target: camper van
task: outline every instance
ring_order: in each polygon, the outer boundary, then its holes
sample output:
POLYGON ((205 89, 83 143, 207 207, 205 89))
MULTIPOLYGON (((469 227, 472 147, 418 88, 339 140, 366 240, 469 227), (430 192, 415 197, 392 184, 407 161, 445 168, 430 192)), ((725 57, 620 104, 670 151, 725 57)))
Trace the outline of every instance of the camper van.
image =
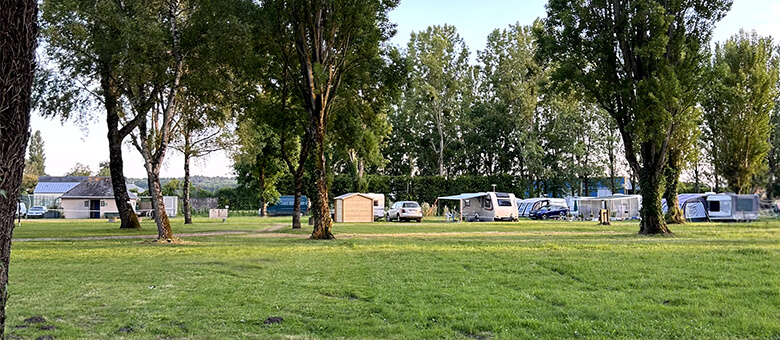
MULTIPOLYGON (((279 203, 267 207, 266 211, 269 216, 292 216, 294 209, 294 196, 290 195, 284 195, 279 197, 279 203)), ((306 196, 302 195, 300 199, 300 212, 304 215, 308 213, 308 201, 306 196)))
POLYGON ((510 221, 517 220, 517 211, 516 199, 513 193, 489 192, 470 194, 464 194, 462 206, 463 217, 469 221, 510 221))
POLYGON ((379 219, 383 219, 385 216, 385 195, 380 193, 367 193, 362 195, 364 195, 369 197, 373 199, 373 211, 375 220, 379 219))
POLYGON ((706 196, 707 210, 710 220, 715 221, 753 221, 758 218, 759 200, 757 195, 739 195, 731 193, 723 193, 719 194, 710 194, 706 196))
POLYGON ((518 208, 518 217, 530 217, 530 212, 537 210, 545 206, 552 205, 560 206, 568 209, 568 205, 565 199, 561 198, 533 198, 529 199, 521 200, 521 204, 518 208))

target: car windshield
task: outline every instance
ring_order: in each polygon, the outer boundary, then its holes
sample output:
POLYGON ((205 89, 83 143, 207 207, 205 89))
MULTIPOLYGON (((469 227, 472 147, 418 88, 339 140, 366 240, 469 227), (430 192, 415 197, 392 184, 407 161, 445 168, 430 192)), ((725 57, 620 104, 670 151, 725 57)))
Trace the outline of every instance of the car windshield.
POLYGON ((407 203, 403 203, 403 207, 406 208, 419 208, 419 204, 416 202, 405 202, 407 203))

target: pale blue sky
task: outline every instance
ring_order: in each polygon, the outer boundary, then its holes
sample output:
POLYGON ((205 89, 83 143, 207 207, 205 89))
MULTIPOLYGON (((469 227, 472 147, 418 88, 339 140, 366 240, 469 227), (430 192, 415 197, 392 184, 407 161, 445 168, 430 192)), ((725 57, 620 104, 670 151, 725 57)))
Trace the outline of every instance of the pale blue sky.
MULTIPOLYGON (((398 24, 398 34, 391 42, 405 47, 411 32, 423 30, 432 25, 450 24, 456 26, 472 54, 472 60, 477 50, 483 49, 488 35, 494 28, 504 28, 513 23, 530 24, 538 17, 545 17, 544 0, 483 0, 479 1, 459 0, 402 0, 401 5, 390 14, 390 19, 398 24)), ((45 142, 46 170, 51 175, 62 175, 79 162, 89 165, 93 170, 97 170, 99 162, 108 159, 105 122, 101 120, 89 124, 87 135, 71 123, 60 125, 58 121, 47 120, 34 116, 32 122, 32 131, 41 130, 45 142)), ((780 37, 780 0, 735 0, 732 10, 725 19, 718 24, 713 39, 721 41, 738 32, 740 28, 757 30, 759 34, 780 37)), ((231 162, 223 152, 195 164, 192 170, 193 175, 232 176, 231 162)), ((134 149, 125 148, 125 172, 128 177, 146 177, 141 158, 134 149)), ((161 174, 165 177, 183 177, 182 158, 172 151, 161 174)))

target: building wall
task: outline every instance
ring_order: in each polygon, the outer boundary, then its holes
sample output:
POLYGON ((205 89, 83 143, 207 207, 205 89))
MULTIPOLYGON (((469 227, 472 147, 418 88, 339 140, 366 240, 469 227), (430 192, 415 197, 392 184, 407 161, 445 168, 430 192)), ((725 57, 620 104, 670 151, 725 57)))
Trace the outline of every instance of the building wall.
MULTIPOLYGON (((84 202, 92 201, 90 199, 82 198, 75 198, 71 199, 62 199, 61 203, 65 217, 68 219, 86 219, 90 218, 89 204, 88 202, 86 207, 84 202)), ((118 211, 115 200, 113 199, 100 199, 101 202, 100 207, 100 217, 104 218, 106 213, 117 213, 118 211)), ((135 206, 135 200, 130 201, 131 206, 135 206)))
POLYGON ((343 213, 342 222, 373 222, 373 199, 363 196, 355 195, 342 200, 342 215, 343 213))

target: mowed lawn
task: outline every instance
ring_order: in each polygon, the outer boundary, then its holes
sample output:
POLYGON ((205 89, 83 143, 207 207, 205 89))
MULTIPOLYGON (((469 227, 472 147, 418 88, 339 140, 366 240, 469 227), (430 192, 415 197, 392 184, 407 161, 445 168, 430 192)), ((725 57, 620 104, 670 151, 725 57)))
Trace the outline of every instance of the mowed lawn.
POLYGON ((42 241, 20 239, 157 234, 153 223, 144 220, 142 231, 122 231, 115 222, 78 220, 26 221, 15 231, 12 252, 6 332, 11 339, 32 339, 49 334, 56 339, 82 338, 169 339, 517 339, 602 338, 650 339, 669 338, 730 339, 780 339, 780 221, 745 224, 693 224, 672 227, 676 237, 637 237, 637 222, 598 226, 591 222, 449 223, 395 223, 335 224, 336 241, 310 241, 305 238, 311 231, 309 225, 298 231, 289 229, 289 218, 241 217, 222 222, 198 218, 193 226, 183 226, 181 218, 173 219, 175 234, 240 230, 240 234, 183 237, 181 244, 159 244, 137 238, 42 241), (268 317, 283 317, 282 323, 263 324, 268 317), (46 319, 43 323, 24 322, 35 315, 46 319))

